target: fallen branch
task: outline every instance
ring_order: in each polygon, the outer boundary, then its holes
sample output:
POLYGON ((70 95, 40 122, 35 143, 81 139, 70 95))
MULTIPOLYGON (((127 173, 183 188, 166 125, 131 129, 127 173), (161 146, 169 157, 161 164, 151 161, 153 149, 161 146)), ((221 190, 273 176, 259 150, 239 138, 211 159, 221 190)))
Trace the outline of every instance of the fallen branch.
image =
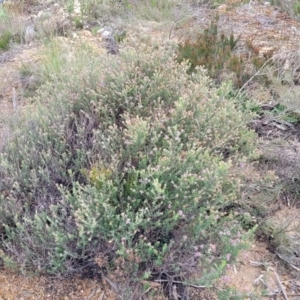
POLYGON ((281 283, 280 279, 277 273, 274 269, 270 267, 269 269, 274 272, 275 275, 281 290, 284 298, 285 300, 289 300, 289 299, 284 288, 281 283))
POLYGON ((299 268, 294 265, 289 261, 286 259, 281 255, 277 252, 276 251, 276 255, 285 262, 287 263, 293 268, 298 271, 300 271, 300 268, 299 268))

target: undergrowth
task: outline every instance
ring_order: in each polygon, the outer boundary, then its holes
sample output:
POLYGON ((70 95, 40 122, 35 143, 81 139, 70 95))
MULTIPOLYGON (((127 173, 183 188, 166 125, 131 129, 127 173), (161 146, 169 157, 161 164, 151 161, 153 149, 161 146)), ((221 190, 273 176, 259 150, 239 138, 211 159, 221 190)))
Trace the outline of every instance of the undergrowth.
POLYGON ((209 76, 219 83, 223 81, 227 78, 231 78, 235 88, 241 88, 264 64, 271 57, 273 53, 269 53, 264 57, 260 57, 259 53, 253 45, 252 41, 247 41, 246 45, 248 50, 247 54, 242 56, 236 54, 235 50, 239 42, 239 37, 235 37, 232 33, 228 36, 219 32, 218 19, 218 14, 208 27, 202 32, 197 33, 196 38, 190 37, 179 44, 177 57, 178 63, 187 60, 190 64, 188 73, 194 72, 197 66, 204 66, 208 71, 209 76))
POLYGON ((198 67, 196 73, 188 74, 188 67, 185 63, 177 64, 174 45, 139 46, 139 51, 125 50, 117 57, 100 55, 85 47, 80 50, 53 42, 48 48, 43 60, 42 75, 46 79, 32 101, 36 105, 29 108, 19 120, 11 123, 13 133, 0 154, 1 256, 5 263, 25 271, 44 271, 55 276, 70 274, 97 263, 101 270, 123 274, 122 278, 161 278, 175 275, 183 282, 190 280, 190 275, 197 270, 198 278, 193 282, 210 286, 221 275, 225 268, 244 246, 251 232, 245 233, 238 219, 224 208, 239 199, 239 179, 230 172, 233 162, 251 155, 255 141, 254 135, 246 126, 252 115, 240 106, 239 100, 231 95, 232 87, 228 82, 215 88, 204 70, 198 67))

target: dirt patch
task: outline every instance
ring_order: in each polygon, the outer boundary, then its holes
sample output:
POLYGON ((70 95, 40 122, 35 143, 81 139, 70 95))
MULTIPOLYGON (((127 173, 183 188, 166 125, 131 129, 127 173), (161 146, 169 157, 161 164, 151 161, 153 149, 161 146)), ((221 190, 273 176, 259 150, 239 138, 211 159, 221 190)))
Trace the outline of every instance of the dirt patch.
POLYGON ((107 300, 114 300, 116 299, 113 293, 106 284, 95 280, 86 279, 84 280, 77 278, 62 280, 52 279, 46 276, 24 276, 16 274, 6 270, 1 270, 0 275, 0 300, 52 300, 107 300))
POLYGON ((264 242, 255 242, 249 250, 240 252, 236 263, 228 268, 227 272, 221 279, 221 287, 232 287, 245 295, 246 299, 270 299, 270 297, 277 299, 284 299, 283 292, 289 297, 293 297, 293 299, 300 299, 300 280, 293 278, 289 272, 285 268, 280 260, 273 253, 268 250, 268 244, 264 242))
POLYGON ((213 18, 218 14, 218 27, 220 31, 228 34, 233 33, 235 37, 240 37, 239 49, 236 51, 242 55, 247 53, 246 42, 251 42, 259 54, 263 56, 269 52, 276 53, 283 53, 287 51, 298 49, 298 43, 300 35, 300 23, 293 20, 287 13, 283 13, 280 9, 270 5, 252 1, 248 5, 239 0, 235 1, 227 1, 216 10, 212 10, 203 6, 195 9, 194 14, 195 16, 192 22, 188 22, 190 32, 197 32, 197 28, 202 28, 208 26, 213 18))
POLYGON ((38 54, 42 46, 26 46, 24 45, 19 47, 8 52, 2 53, 0 56, 0 99, 1 117, 6 117, 12 114, 17 105, 19 107, 23 105, 22 90, 20 78, 20 70, 23 65, 36 64, 40 59, 38 54))

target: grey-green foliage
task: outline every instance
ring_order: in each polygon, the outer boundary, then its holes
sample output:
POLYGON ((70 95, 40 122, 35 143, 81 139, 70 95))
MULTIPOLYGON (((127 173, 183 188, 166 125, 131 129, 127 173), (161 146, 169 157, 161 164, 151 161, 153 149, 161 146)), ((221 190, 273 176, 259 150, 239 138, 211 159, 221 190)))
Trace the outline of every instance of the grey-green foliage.
POLYGON ((138 258, 130 272, 142 271, 145 267, 175 271, 184 274, 199 265, 209 282, 219 275, 229 254, 235 255, 242 241, 239 223, 229 217, 223 216, 222 209, 238 198, 238 181, 230 172, 230 159, 224 162, 224 154, 233 160, 253 149, 253 135, 247 128, 248 113, 239 109, 239 100, 230 96, 231 86, 227 82, 217 89, 201 69, 191 75, 187 74, 188 65, 176 63, 173 46, 139 46, 139 50, 125 50, 117 57, 96 54, 90 49, 74 52, 56 44, 51 49, 43 75, 48 80, 40 89, 34 105, 39 108, 28 112, 22 120, 0 155, 1 235, 2 257, 24 269, 43 270, 53 274, 70 273, 90 264, 98 253, 108 256, 112 265, 118 257, 126 257, 132 252, 138 258))

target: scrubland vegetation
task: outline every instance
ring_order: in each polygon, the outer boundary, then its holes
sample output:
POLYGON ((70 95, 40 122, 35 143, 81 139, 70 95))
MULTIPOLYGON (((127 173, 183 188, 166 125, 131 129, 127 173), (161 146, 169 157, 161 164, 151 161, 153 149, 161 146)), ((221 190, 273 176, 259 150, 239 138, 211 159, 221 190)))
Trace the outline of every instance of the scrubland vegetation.
MULTIPOLYGON (((276 250, 280 248, 282 257, 286 257, 294 245, 273 222, 266 220, 270 203, 281 193, 298 193, 299 166, 295 167, 293 176, 276 177, 266 166, 273 160, 276 164, 280 158, 272 145, 273 152, 261 145, 259 136, 264 136, 260 124, 262 119, 271 125, 292 126, 299 123, 296 81, 298 66, 285 70, 282 60, 270 53, 262 58, 249 41, 247 57, 239 56, 235 51, 239 38, 217 28, 218 15, 207 28, 188 36, 184 35, 185 24, 193 18, 193 6, 218 4, 174 1, 61 1, 60 5, 69 15, 68 20, 61 23, 49 13, 35 22, 35 42, 44 45, 38 65, 21 66, 20 72, 22 79, 35 78, 34 83, 26 86, 25 105, 4 122, 9 134, 2 143, 0 157, 0 256, 4 265, 25 274, 44 273, 58 277, 70 276, 89 268, 96 268, 101 276, 108 279, 120 299, 158 299, 155 290, 149 290, 146 282, 161 281, 166 298, 174 299, 174 284, 181 299, 198 299, 192 296, 193 286, 209 289, 221 299, 243 299, 243 295, 237 291, 218 288, 217 282, 242 249, 246 249, 256 234, 270 238, 276 250), (84 42, 71 42, 72 32, 87 26, 94 35, 100 27, 117 17, 122 19, 120 28, 130 20, 134 22, 153 21, 164 24, 182 38, 162 39, 151 36, 143 39, 131 29, 116 31, 115 38, 121 47, 118 55, 109 55, 84 42), (247 90, 249 81, 274 92, 277 100, 268 106, 253 99, 247 90), (242 172, 246 165, 262 170, 258 178, 248 177, 242 172), (80 14, 72 14, 79 3, 80 14)), ((18 12, 33 11, 38 4, 19 1, 18 5, 10 2, 0 6, 0 50, 4 51, 25 43, 26 27, 21 27, 18 12)), ((296 61, 297 53, 290 61, 296 61)))

